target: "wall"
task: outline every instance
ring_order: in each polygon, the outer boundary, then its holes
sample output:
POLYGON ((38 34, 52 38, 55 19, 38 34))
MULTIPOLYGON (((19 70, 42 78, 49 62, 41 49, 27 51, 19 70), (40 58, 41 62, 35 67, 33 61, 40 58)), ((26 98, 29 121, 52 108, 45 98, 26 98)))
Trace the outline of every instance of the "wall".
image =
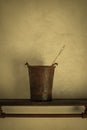
MULTIPOLYGON (((86 69, 87 60, 86 56, 87 54, 86 49, 87 51, 87 23, 87 7, 86 9, 87 1, 85 0, 28 0, 0 0, 0 61, 1 59, 0 66, 0 98, 29 98, 30 96, 29 90, 28 75, 26 67, 24 65, 27 60, 31 65, 50 65, 63 45, 67 45, 65 49, 57 60, 59 64, 55 71, 55 74, 53 88, 53 98, 87 98, 87 79, 86 81, 87 73, 87 67, 86 69)), ((78 119, 52 119, 46 118, 48 119, 0 119, 0 130, 11 129, 15 130, 19 129, 23 130, 45 129, 55 130, 59 129, 61 130, 72 129, 87 130, 87 125, 86 120, 78 119)), ((71 111, 69 112, 78 111, 74 107, 64 108, 59 107, 38 108, 15 108, 3 107, 7 111, 19 111, 22 109, 21 111, 33 111, 37 110, 38 112, 43 111, 52 112, 71 111)), ((79 111, 83 110, 83 107, 79 108, 79 110, 79 111)))

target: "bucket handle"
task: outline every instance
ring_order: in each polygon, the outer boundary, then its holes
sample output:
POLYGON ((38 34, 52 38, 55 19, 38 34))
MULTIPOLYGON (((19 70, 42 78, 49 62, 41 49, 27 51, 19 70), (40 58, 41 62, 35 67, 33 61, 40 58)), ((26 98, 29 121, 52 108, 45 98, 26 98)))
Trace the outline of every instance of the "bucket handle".
POLYGON ((58 63, 53 63, 52 66, 56 67, 57 65, 58 67, 58 63))
POLYGON ((30 66, 28 62, 25 63, 25 65, 27 65, 28 68, 30 66))

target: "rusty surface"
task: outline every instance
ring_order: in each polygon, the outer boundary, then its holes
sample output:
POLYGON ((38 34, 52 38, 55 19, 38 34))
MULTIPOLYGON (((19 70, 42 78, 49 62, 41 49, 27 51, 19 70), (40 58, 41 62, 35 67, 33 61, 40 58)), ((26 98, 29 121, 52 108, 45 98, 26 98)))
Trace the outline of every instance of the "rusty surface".
POLYGON ((52 67, 48 68, 50 67, 43 67, 40 66, 36 67, 30 67, 29 70, 30 87, 31 95, 31 99, 37 101, 37 100, 40 101, 47 100, 47 101, 52 99, 52 90, 53 80, 54 72, 54 68, 52 67))
POLYGON ((52 99, 52 89, 53 83, 54 73, 55 65, 57 64, 54 64, 50 66, 30 66, 27 62, 26 66, 27 64, 29 74, 30 88, 31 100, 36 101, 51 101, 52 99))

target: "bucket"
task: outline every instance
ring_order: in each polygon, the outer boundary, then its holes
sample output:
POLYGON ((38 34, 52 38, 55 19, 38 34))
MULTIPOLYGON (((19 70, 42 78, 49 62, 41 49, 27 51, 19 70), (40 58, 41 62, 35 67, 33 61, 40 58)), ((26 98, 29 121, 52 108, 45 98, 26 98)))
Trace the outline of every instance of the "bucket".
POLYGON ((34 101, 51 101, 52 99, 52 90, 53 82, 54 72, 56 65, 59 65, 56 63, 52 64, 54 65, 48 66, 32 66, 27 63, 24 65, 27 65, 29 75, 30 87, 30 92, 31 100, 34 101))

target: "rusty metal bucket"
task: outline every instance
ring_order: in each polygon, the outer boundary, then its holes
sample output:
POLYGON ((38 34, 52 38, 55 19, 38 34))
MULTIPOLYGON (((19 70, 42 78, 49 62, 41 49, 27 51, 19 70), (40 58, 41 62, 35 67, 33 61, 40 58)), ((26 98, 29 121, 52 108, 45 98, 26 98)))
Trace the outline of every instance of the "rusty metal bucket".
POLYGON ((32 66, 27 63, 24 65, 27 65, 28 70, 29 74, 30 88, 30 93, 32 102, 33 101, 51 101, 52 99, 52 90, 53 82, 54 72, 56 65, 59 65, 56 63, 52 64, 54 65, 48 66, 32 66))

